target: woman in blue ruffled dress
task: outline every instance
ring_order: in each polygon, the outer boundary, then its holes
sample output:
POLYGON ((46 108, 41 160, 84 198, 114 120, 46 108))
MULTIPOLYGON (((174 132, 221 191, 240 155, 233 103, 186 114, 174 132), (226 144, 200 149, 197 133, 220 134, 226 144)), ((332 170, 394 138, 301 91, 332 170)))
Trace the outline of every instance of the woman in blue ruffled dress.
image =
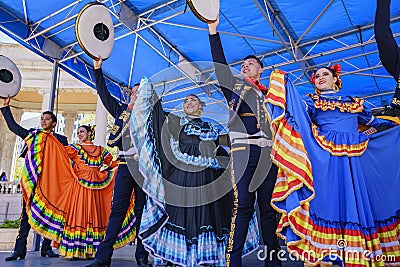
POLYGON ((280 71, 273 72, 269 90, 266 100, 266 107, 271 113, 271 126, 274 132, 274 145, 271 158, 279 167, 278 177, 272 198, 272 206, 282 214, 277 231, 286 242, 288 251, 301 259, 308 265, 315 265, 326 262, 339 266, 397 266, 400 261, 400 199, 398 195, 400 190, 400 167, 397 160, 400 156, 400 127, 393 127, 395 123, 374 117, 368 104, 361 98, 339 95, 338 91, 342 86, 339 75, 340 64, 331 68, 323 67, 318 69, 312 79, 316 87, 316 94, 310 94, 302 98, 284 73, 280 71), (372 127, 365 132, 358 132, 358 124, 372 127), (389 129, 379 132, 375 130, 380 127, 389 129))
POLYGON ((143 188, 148 197, 143 213, 140 229, 140 234, 146 249, 150 251, 156 265, 181 266, 225 266, 225 251, 230 222, 231 203, 229 177, 222 175, 223 171, 217 158, 218 144, 219 131, 212 123, 205 121, 200 117, 205 103, 195 95, 189 95, 185 98, 183 106, 184 115, 180 116, 162 111, 161 101, 157 101, 154 93, 148 80, 144 78, 136 94, 136 99, 132 110, 131 123, 131 133, 136 146, 139 152, 139 168, 145 178, 143 188))

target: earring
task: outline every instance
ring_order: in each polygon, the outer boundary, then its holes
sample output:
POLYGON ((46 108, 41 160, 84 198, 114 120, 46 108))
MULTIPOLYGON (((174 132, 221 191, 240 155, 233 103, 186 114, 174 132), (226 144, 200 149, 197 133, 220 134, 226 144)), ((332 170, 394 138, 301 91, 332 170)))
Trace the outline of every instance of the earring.
POLYGON ((200 115, 198 116, 201 116, 203 112, 202 110, 199 110, 198 114, 200 115))
POLYGON ((339 90, 339 89, 338 85, 334 84, 332 86, 333 91, 338 92, 339 90))

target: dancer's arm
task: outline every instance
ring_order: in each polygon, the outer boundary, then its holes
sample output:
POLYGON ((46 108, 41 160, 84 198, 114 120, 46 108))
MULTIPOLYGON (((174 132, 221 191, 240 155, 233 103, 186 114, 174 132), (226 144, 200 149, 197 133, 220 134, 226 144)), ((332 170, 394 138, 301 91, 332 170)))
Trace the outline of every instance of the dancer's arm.
POLYGON ((398 45, 393 37, 393 34, 390 28, 390 6, 391 0, 378 0, 375 18, 375 25, 374 29, 380 57, 382 63, 385 68, 396 80, 400 78, 400 49, 398 45))
POLYGON ((93 60, 94 64, 94 72, 96 87, 97 90, 101 100, 104 106, 107 110, 114 118, 120 114, 121 114, 123 110, 125 107, 121 106, 114 98, 110 93, 107 88, 105 82, 101 67, 102 65, 102 60, 101 58, 98 60, 93 60))
POLYGON ((378 118, 372 115, 372 108, 369 104, 365 103, 364 102, 364 107, 363 111, 359 114, 358 120, 359 124, 368 126, 376 128, 381 127, 391 127, 395 126, 395 123, 391 121, 383 119, 378 118))
POLYGON ((235 79, 227 63, 220 38, 219 34, 217 31, 217 27, 219 23, 219 16, 216 21, 208 24, 209 30, 209 38, 212 56, 215 68, 216 75, 222 91, 228 102, 230 99, 231 94, 235 81, 235 79))
POLYGON ((29 130, 24 128, 17 123, 13 117, 11 110, 9 106, 10 98, 8 97, 6 98, 2 98, 2 107, 0 108, 9 130, 23 139, 29 134, 29 130))
MULTIPOLYGON (((112 154, 107 151, 106 150, 105 158, 104 156, 103 164, 107 165, 108 166, 113 169, 114 168, 118 166, 119 161, 114 161, 113 158, 112 154)), ((105 148, 102 148, 100 149, 105 150, 105 148)))

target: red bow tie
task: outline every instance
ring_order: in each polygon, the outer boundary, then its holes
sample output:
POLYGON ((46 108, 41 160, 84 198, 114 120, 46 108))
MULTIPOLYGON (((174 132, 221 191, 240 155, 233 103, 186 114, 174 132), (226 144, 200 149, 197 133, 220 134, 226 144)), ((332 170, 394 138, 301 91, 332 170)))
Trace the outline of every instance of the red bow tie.
POLYGON ((245 81, 257 88, 264 94, 267 93, 268 89, 261 83, 257 80, 254 79, 250 77, 245 77, 245 81))

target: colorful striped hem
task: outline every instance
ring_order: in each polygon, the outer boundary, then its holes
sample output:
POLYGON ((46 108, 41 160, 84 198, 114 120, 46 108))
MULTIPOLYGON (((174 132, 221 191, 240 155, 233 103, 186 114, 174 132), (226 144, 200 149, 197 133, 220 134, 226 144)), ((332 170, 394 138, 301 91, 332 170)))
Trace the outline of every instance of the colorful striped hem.
POLYGON ((97 167, 101 166, 104 159, 109 153, 106 149, 100 148, 103 151, 99 151, 98 155, 92 156, 94 155, 90 155, 87 151, 85 151, 81 144, 70 144, 70 148, 71 147, 78 152, 78 155, 83 162, 87 165, 90 166, 97 167), (101 157, 100 155, 101 153, 101 157))
POLYGON ((341 112, 358 113, 363 111, 364 101, 363 99, 357 98, 353 98, 354 102, 342 102, 338 100, 334 100, 325 98, 322 96, 314 94, 309 94, 309 96, 314 100, 314 105, 315 107, 324 111, 329 110, 327 109, 332 110, 339 109, 340 111, 341 112))
POLYGON ((364 153, 368 146, 369 139, 366 140, 358 144, 346 145, 348 144, 336 144, 331 141, 326 140, 324 136, 319 134, 318 127, 314 124, 312 124, 312 129, 313 135, 315 139, 322 148, 329 153, 334 156, 346 156, 350 157, 355 156, 360 156, 364 153))
POLYGON ((114 249, 118 249, 123 247, 133 241, 136 237, 136 217, 134 213, 134 208, 135 196, 133 191, 132 193, 131 199, 130 203, 131 203, 126 213, 126 215, 116 240, 113 246, 114 249))
POLYGON ((225 234, 223 238, 218 238, 211 228, 202 228, 204 229, 196 238, 197 242, 195 243, 189 244, 184 234, 168 229, 169 227, 163 227, 156 234, 152 234, 150 238, 146 239, 146 243, 151 252, 155 257, 155 262, 161 263, 167 261, 180 266, 186 266, 191 267, 203 265, 208 265, 225 266, 225 254, 227 239, 227 234, 225 234))
POLYGON ((23 196, 25 200, 29 199, 35 190, 38 179, 41 175, 42 169, 41 163, 43 159, 43 149, 45 141, 47 138, 49 133, 37 129, 30 132, 25 139, 26 144, 28 148, 24 163, 21 180, 21 184, 22 188, 23 196))
POLYGON ((108 171, 107 177, 104 180, 100 181, 89 181, 85 179, 81 178, 78 177, 78 181, 83 187, 94 190, 103 189, 110 185, 110 184, 113 180, 115 177, 117 172, 117 168, 111 169, 113 170, 108 171))

